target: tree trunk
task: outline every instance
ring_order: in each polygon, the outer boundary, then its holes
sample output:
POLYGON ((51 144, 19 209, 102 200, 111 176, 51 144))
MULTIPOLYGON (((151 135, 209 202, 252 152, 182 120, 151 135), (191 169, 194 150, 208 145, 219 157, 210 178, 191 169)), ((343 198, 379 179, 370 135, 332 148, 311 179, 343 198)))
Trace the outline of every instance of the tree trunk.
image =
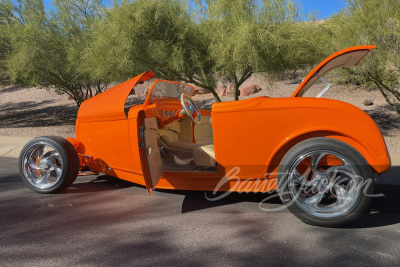
POLYGON ((236 83, 235 82, 234 93, 234 100, 237 101, 239 100, 240 91, 239 90, 240 84, 236 83))
POLYGON ((235 73, 233 76, 234 76, 234 97, 235 101, 238 101, 239 99, 239 88, 245 81, 251 77, 252 73, 252 71, 248 71, 244 73, 243 72, 241 79, 240 77, 239 81, 235 73))

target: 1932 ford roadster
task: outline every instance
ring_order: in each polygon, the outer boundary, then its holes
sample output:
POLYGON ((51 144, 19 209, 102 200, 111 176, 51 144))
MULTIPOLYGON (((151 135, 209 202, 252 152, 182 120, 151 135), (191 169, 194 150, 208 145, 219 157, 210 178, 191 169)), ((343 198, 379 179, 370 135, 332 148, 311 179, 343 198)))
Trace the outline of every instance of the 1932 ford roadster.
POLYGON ((380 174, 390 169, 390 160, 385 142, 377 126, 367 114, 355 106, 339 101, 320 97, 330 86, 321 76, 330 70, 339 67, 356 65, 376 46, 358 46, 339 51, 321 62, 302 82, 291 97, 281 98, 257 97, 240 101, 216 103, 212 104, 212 111, 200 110, 192 98, 194 87, 177 82, 156 79, 148 89, 146 98, 136 98, 137 105, 129 105, 129 96, 138 95, 144 82, 155 77, 151 71, 145 72, 86 101, 80 107, 76 122, 76 138, 63 138, 51 136, 35 138, 26 144, 20 155, 19 164, 21 177, 31 189, 40 193, 53 193, 61 191, 72 184, 78 175, 102 173, 146 186, 149 193, 155 188, 189 190, 252 192, 269 192, 277 190, 282 201, 292 213, 306 223, 323 226, 339 226, 354 220, 368 208, 373 190, 373 173, 380 174), (328 85, 315 97, 301 97, 318 78, 328 85))

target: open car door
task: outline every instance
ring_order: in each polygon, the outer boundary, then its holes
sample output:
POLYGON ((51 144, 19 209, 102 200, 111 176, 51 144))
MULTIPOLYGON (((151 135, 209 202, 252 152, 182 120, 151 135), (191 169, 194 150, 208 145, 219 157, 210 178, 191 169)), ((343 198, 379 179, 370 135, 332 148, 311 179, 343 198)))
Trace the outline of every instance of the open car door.
POLYGON ((319 79, 327 85, 327 86, 321 93, 316 96, 319 97, 328 90, 330 86, 322 77, 324 74, 333 69, 341 67, 349 67, 357 65, 370 51, 376 48, 376 46, 368 45, 361 46, 357 46, 348 48, 337 52, 328 57, 312 70, 306 77, 292 95, 292 97, 299 97, 303 96, 306 91, 319 79))
POLYGON ((152 190, 154 190, 162 175, 163 171, 162 161, 157 141, 157 129, 158 131, 157 121, 155 117, 146 118, 144 112, 140 112, 138 118, 139 139, 138 137, 141 163, 143 174, 145 179, 146 187, 150 196, 152 190))

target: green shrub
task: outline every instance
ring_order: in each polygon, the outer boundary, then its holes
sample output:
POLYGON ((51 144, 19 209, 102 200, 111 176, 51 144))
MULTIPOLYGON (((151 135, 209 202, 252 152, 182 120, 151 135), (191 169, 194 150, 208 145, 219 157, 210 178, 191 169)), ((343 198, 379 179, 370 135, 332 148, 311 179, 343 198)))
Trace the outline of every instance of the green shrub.
POLYGON ((390 105, 400 114, 400 78, 399 80, 400 69, 400 1, 396 0, 348 0, 346 8, 329 22, 331 31, 334 32, 334 38, 332 44, 337 47, 346 47, 356 45, 364 45, 369 44, 378 46, 369 56, 364 59, 362 64, 358 67, 347 70, 348 76, 344 75, 345 79, 349 80, 350 82, 366 84, 380 91, 390 105), (351 75, 353 80, 347 79, 351 75))

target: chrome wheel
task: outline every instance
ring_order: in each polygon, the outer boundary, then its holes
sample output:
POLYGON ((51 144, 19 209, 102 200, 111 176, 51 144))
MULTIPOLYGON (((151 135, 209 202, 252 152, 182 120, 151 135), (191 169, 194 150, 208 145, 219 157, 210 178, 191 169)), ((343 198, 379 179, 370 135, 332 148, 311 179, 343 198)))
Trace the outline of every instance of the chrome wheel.
POLYGON ((59 152, 56 148, 49 144, 44 142, 40 142, 32 145, 27 149, 23 155, 22 162, 22 168, 23 174, 27 182, 35 188, 40 189, 45 189, 49 188, 53 186, 59 182, 62 176, 63 172, 63 161, 61 156, 59 152))
POLYGON ((358 171, 349 159, 343 155, 330 150, 316 150, 302 154, 289 168, 288 190, 291 197, 303 211, 315 217, 324 218, 328 218, 339 217, 347 214, 358 202, 362 189, 363 180, 358 171))

